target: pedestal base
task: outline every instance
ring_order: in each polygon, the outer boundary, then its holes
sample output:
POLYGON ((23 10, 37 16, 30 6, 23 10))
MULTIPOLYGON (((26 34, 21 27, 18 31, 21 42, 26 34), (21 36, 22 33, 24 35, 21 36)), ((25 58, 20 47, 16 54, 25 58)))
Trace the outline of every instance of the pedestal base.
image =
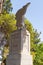
POLYGON ((20 55, 22 54, 17 54, 13 55, 9 55, 9 56, 6 61, 7 61, 6 64, 7 65, 33 65, 32 58, 32 56, 30 55, 24 54, 20 55))
POLYGON ((9 55, 6 61, 6 65, 20 65, 21 59, 21 55, 19 54, 15 54, 13 55, 9 55))
POLYGON ((21 57, 21 64, 19 65, 33 65, 33 61, 32 63, 33 59, 32 61, 32 55, 29 55, 25 54, 27 55, 23 54, 21 57))
POLYGON ((33 65, 33 64, 32 60, 33 62, 32 57, 30 54, 30 33, 23 28, 23 29, 18 30, 13 32, 11 35, 9 43, 10 49, 9 56, 8 56, 6 61, 6 65, 33 65))

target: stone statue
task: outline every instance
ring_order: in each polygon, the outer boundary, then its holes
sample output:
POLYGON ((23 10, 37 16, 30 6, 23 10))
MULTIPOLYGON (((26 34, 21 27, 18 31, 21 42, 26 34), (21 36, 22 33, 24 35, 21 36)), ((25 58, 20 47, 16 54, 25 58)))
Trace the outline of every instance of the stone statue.
POLYGON ((18 28, 22 28, 20 27, 24 26, 24 16, 26 12, 27 8, 30 4, 30 2, 28 3, 20 9, 17 11, 16 15, 17 25, 16 23, 17 27, 18 28))

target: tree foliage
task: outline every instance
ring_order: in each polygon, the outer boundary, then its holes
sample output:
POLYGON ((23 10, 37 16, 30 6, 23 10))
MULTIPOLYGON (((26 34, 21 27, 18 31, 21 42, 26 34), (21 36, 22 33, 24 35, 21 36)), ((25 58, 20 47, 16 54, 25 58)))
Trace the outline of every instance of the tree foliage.
POLYGON ((10 33, 14 30, 16 30, 16 23, 15 16, 12 14, 4 14, 6 15, 2 14, 0 17, 0 25, 2 32, 6 33, 4 34, 9 34, 10 33))
POLYGON ((13 8, 12 9, 12 5, 11 0, 5 0, 3 5, 3 9, 2 13, 7 13, 11 12, 13 8))
POLYGON ((43 43, 37 45, 35 53, 36 53, 34 57, 34 65, 43 65, 43 43))
MULTIPOLYGON (((7 14, 1 14, 0 19, 0 31, 2 31, 5 35, 6 40, 7 38, 7 42, 9 39, 10 33, 17 29, 16 24, 15 15, 6 13, 7 14)), ((8 52, 9 49, 6 44, 5 47, 3 49, 3 60, 6 59, 8 52)), ((8 45, 8 41, 7 43, 8 45)))

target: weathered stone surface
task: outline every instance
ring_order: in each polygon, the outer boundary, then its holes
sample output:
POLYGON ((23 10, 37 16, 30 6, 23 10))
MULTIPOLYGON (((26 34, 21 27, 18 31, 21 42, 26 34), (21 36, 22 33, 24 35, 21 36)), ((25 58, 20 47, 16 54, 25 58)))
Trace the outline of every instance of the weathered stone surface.
POLYGON ((21 52, 21 64, 19 65, 33 65, 32 55, 30 55, 30 34, 26 29, 25 41, 23 45, 23 48, 21 52))
MULTIPOLYGON (((12 33, 10 39, 9 44, 10 48, 10 52, 8 57, 6 61, 7 61, 6 64, 7 65, 13 65, 11 64, 16 65, 20 65, 21 59, 21 53, 20 55, 21 51, 21 50, 23 47, 21 49, 21 42, 23 44, 23 41, 24 37, 21 37, 21 33, 22 34, 23 34, 22 36, 24 36, 24 34, 25 31, 20 29, 21 30, 17 30, 12 33)), ((23 45, 22 45, 22 46, 23 46, 23 45)))
POLYGON ((21 57, 21 64, 19 65, 33 65, 32 55, 27 54, 23 54, 21 57))
POLYGON ((24 28, 24 29, 17 30, 15 31, 11 34, 10 41, 9 40, 10 52, 8 57, 7 60, 6 60, 7 62, 6 62, 6 65, 12 65, 13 64, 13 65, 32 65, 32 56, 30 55, 30 51, 29 48, 30 48, 30 42, 29 41, 30 40, 29 37, 27 38, 27 36, 30 36, 28 35, 29 33, 27 32, 27 30, 24 28), (27 34, 28 33, 28 34, 27 34))

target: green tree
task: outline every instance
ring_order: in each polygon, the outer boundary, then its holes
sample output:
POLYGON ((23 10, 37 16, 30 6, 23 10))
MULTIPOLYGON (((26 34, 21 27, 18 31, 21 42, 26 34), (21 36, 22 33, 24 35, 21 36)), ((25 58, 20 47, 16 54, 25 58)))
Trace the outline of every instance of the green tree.
POLYGON ((38 33, 37 29, 35 30, 34 31, 34 44, 38 44, 41 40, 40 41, 40 36, 41 32, 38 33))
POLYGON ((13 14, 9 14, 5 13, 7 14, 2 14, 0 17, 0 23, 1 31, 5 33, 6 35, 11 33, 12 31, 16 30, 17 26, 16 28, 16 23, 15 16, 13 14))
POLYGON ((3 61, 6 59, 9 52, 9 46, 7 45, 8 43, 9 38, 10 34, 11 33, 15 30, 17 29, 16 24, 15 15, 6 13, 7 14, 1 14, 0 19, 0 27, 1 31, 5 34, 5 38, 7 39, 7 44, 4 46, 3 51, 3 61))
POLYGON ((31 49, 34 53, 36 45, 40 43, 41 41, 40 36, 41 32, 36 32, 38 31, 34 29, 33 36, 34 36, 33 39, 32 49, 31 49))
POLYGON ((34 60, 34 65, 43 65, 43 43, 39 44, 37 44, 36 51, 34 52, 36 52, 34 60))
POLYGON ((11 12, 13 8, 12 7, 11 0, 5 0, 3 5, 3 9, 2 13, 7 13, 11 12))

